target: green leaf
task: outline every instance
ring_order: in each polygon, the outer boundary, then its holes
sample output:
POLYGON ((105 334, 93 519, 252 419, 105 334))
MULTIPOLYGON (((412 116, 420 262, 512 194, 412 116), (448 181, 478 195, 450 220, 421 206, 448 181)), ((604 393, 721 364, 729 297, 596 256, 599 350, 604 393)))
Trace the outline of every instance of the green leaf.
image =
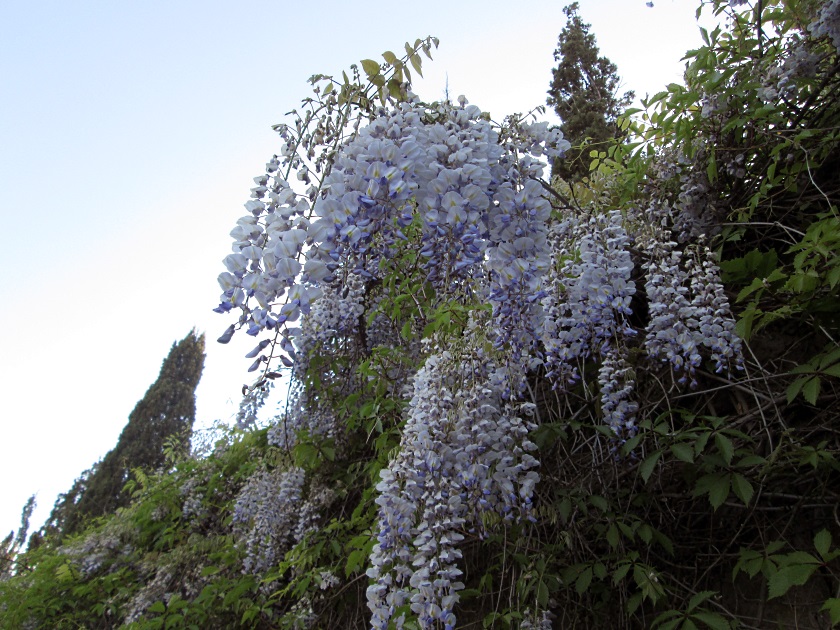
POLYGON ((678 611, 667 611, 656 618, 655 623, 653 626, 656 630, 675 630, 683 620, 682 617, 678 611))
POLYGON ((722 615, 707 611, 700 611, 692 615, 692 619, 695 619, 701 622, 713 630, 731 630, 731 625, 722 615))
POLYGON ((385 51, 382 55, 386 62, 391 65, 395 64, 398 60, 395 54, 391 51, 385 51))
POLYGON ((831 534, 825 529, 823 529, 814 536, 814 544, 815 548, 821 557, 825 559, 829 552, 832 540, 831 534))
POLYGON ((549 600, 549 591, 548 587, 545 582, 541 581, 537 584, 536 593, 537 601, 540 607, 544 609, 547 608, 549 600))
POLYGON ((839 623, 840 623, 840 598, 828 598, 825 602, 820 610, 828 612, 833 627, 839 623))
POLYGON ((360 60, 364 71, 370 79, 375 76, 380 75, 380 64, 375 61, 371 59, 360 60))
POLYGON ((642 479, 646 484, 655 469, 657 463, 661 457, 662 453, 662 450, 657 450, 646 458, 640 465, 639 469, 642 479))
POLYGON ((686 443, 676 443, 671 446, 671 451, 677 459, 687 463, 693 463, 694 459, 694 451, 691 445, 686 443))
POLYGON ((826 278, 831 288, 835 288, 840 281, 840 266, 835 266, 827 273, 826 278))
POLYGON ((766 459, 760 455, 754 454, 749 454, 740 459, 734 466, 741 468, 745 468, 763 465, 766 463, 766 459))
POLYGON ((819 395, 820 387, 821 383, 819 377, 813 377, 805 383, 802 388, 802 395, 809 404, 816 405, 817 399, 819 395))
POLYGON ((367 562, 368 555, 365 549, 357 549, 349 553, 345 567, 345 574, 348 578, 362 567, 367 562))
POLYGON ((714 154, 712 154, 706 169, 707 176, 710 182, 713 183, 717 180, 718 175, 717 164, 714 154))
POLYGON ((797 564, 781 568, 774 574, 770 576, 769 582, 768 599, 772 599, 784 595, 791 587, 804 585, 810 578, 819 565, 814 564, 797 564))
POLYGON ((592 505, 598 509, 603 512, 607 511, 609 506, 607 500, 602 497, 598 495, 593 495, 589 497, 589 501, 592 505))
POLYGON ((643 596, 642 592, 637 592, 627 600, 626 609, 628 615, 633 615, 638 608, 641 604, 643 600, 643 596))
POLYGON ((709 500, 714 509, 719 508, 724 502, 729 495, 730 487, 730 479, 728 475, 720 478, 718 482, 709 490, 709 500))
POLYGON ((423 77, 422 70, 422 59, 419 54, 413 54, 409 56, 409 61, 414 69, 420 77, 423 77))
POLYGON ((607 531, 606 536, 607 541, 613 549, 617 548, 619 544, 620 537, 618 529, 615 524, 611 524, 607 531))
POLYGON ((754 278, 748 286, 741 290, 736 298, 736 302, 741 302, 754 293, 759 290, 764 288, 764 284, 763 279, 758 278, 754 278))
POLYGON ((695 594, 690 600, 688 604, 687 611, 692 612, 696 608, 703 602, 709 599, 717 594, 717 591, 702 591, 695 594))
POLYGON ((176 594, 170 599, 168 607, 170 611, 177 611, 186 608, 190 603, 182 599, 176 594))
POLYGON ((613 572, 612 579, 614 585, 616 585, 624 579, 632 565, 628 561, 623 564, 619 565, 617 569, 613 572))
POLYGON ((703 494, 708 494, 709 500, 715 510, 720 507, 729 495, 730 487, 730 476, 726 474, 717 473, 704 475, 697 481, 694 493, 696 497, 703 494))
POLYGON ((395 99, 399 99, 402 93, 401 88, 401 82, 398 80, 393 78, 388 81, 387 86, 389 95, 395 99))
POLYGON ((809 377, 802 377, 797 379, 787 388, 786 393, 787 403, 790 404, 796 397, 801 391, 803 386, 809 379, 809 377))
POLYGON ((403 339, 407 340, 411 340, 411 332, 412 328, 411 321, 406 321, 402 327, 401 331, 401 335, 403 339))
POLYGON ((566 523, 568 522, 571 514, 572 506, 571 500, 567 497, 564 497, 560 502, 557 508, 559 514, 563 522, 566 523))
MULTIPOLYGON (((633 540, 635 537, 635 528, 629 525, 622 521, 618 521, 617 525, 622 534, 630 540, 633 540)), ((634 525, 638 526, 639 522, 634 523, 634 525)))
POLYGON ((734 446, 731 440, 721 433, 715 433, 715 443, 720 453, 727 465, 731 464, 734 453, 734 446))
POLYGON ((582 595, 589 587, 593 576, 592 567, 587 567, 584 571, 580 573, 575 582, 575 588, 578 595, 582 595))
POLYGON ((754 489, 751 483, 744 476, 739 473, 733 473, 731 479, 732 489, 736 496, 743 501, 744 505, 748 505, 754 494, 754 489))
POLYGON ((159 613, 164 613, 166 610, 166 606, 162 601, 158 600, 151 605, 147 610, 150 612, 159 613))

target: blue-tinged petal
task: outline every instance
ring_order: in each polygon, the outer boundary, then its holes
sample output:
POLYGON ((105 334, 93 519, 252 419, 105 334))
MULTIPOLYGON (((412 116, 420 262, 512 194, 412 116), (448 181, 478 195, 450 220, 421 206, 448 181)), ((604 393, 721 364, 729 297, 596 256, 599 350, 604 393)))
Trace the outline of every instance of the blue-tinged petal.
POLYGON ((245 358, 254 358, 271 343, 269 339, 265 339, 260 342, 252 351, 245 355, 245 358))
POLYGON ((231 339, 236 329, 235 325, 230 325, 225 331, 217 340, 218 343, 227 344, 231 339))
POLYGON ((248 259, 241 254, 231 254, 225 257, 223 263, 230 272, 234 274, 240 275, 244 273, 247 267, 248 259))

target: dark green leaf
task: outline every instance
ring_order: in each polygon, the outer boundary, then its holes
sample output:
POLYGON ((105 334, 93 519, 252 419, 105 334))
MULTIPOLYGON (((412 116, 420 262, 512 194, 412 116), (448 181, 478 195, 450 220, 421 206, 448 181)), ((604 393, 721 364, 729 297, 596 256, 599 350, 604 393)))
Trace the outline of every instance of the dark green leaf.
POLYGON ((692 618, 701 622, 713 630, 731 630, 731 624, 721 615, 716 613, 705 611, 701 611, 692 615, 692 618))
POLYGON ((732 442, 728 437, 721 433, 715 433, 715 443, 720 453, 727 465, 731 464, 734 453, 734 446, 732 442))
POLYGON ((834 626, 840 623, 840 598, 828 598, 825 602, 820 610, 828 612, 833 627, 834 626))
POLYGON ((813 377, 805 383, 802 388, 802 395, 809 404, 816 405, 819 394, 821 383, 819 377, 813 377))
POLYGON ((815 548, 821 557, 825 559, 829 552, 832 540, 831 534, 825 529, 823 529, 814 536, 814 544, 815 548))
POLYGON ((784 595, 791 587, 804 585, 810 578, 816 569, 818 565, 812 564, 796 564, 791 566, 787 566, 780 569, 774 574, 770 576, 769 582, 768 599, 772 599, 784 595))
POLYGON ((575 586, 576 592, 580 595, 584 593, 588 589, 592 579, 593 575, 592 568, 588 566, 585 570, 580 573, 575 582, 575 586))
POLYGON ((644 482, 647 482, 654 470, 662 454, 663 451, 657 450, 646 458, 642 462, 639 468, 640 473, 644 482))
POLYGON ((754 494, 754 489, 751 483, 742 475, 734 472, 731 478, 732 489, 736 496, 743 501, 744 505, 748 505, 754 494))
POLYGON ((676 458, 687 463, 693 463, 694 459, 694 451, 691 445, 687 443, 677 443, 672 445, 670 450, 676 458))

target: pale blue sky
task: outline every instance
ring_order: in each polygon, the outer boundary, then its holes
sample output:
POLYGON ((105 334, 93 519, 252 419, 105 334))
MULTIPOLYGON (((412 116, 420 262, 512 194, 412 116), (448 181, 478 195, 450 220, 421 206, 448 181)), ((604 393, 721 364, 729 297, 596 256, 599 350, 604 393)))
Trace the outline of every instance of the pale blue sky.
MULTIPOLYGON (((194 326, 209 336, 207 365, 197 395, 199 425, 234 414, 249 361, 242 357, 253 344, 249 337, 221 347, 214 341, 231 320, 211 312, 218 298, 217 276, 231 244, 228 233, 243 210, 252 179, 279 147, 271 128, 308 93, 306 79, 314 73, 338 73, 352 63, 430 34, 442 41, 416 89, 431 101, 442 97, 447 75, 452 96, 462 94, 497 118, 544 103, 565 2, 480 0, 426 0, 421 3, 243 1, 147 0, 143 2, 11 0, 0 4, 0 265, 5 296, 0 317, 0 536, 17 526, 21 506, 29 495, 38 492, 37 526, 46 518, 58 494, 115 444, 131 410, 153 381, 170 346, 194 326)), ((652 93, 681 76, 681 54, 699 43, 691 0, 660 0, 650 9, 643 0, 581 0, 581 16, 592 25, 602 51, 616 63, 628 89, 652 93)))

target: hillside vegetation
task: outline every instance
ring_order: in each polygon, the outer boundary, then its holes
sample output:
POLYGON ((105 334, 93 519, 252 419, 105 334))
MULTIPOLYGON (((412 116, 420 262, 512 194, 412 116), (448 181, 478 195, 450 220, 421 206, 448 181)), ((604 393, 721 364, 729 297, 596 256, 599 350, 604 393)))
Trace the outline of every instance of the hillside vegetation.
POLYGON ((829 628, 840 622, 840 214, 839 0, 713 1, 699 9, 716 14, 723 26, 703 34, 704 46, 688 52, 685 78, 617 117, 611 136, 570 138, 527 114, 496 120, 466 100, 423 104, 411 92, 411 80, 438 43, 431 37, 353 66, 340 77, 312 76, 313 93, 278 131, 282 148, 258 175, 219 280, 223 293, 218 310, 230 325, 218 341, 253 334, 253 386, 245 392, 238 429, 222 430, 206 452, 174 455, 156 472, 137 470, 128 487, 132 502, 65 538, 46 532, 24 553, 20 536, 7 542, 0 583, 0 628, 658 628, 829 628), (284 408, 266 426, 253 421, 270 388, 290 381, 284 408), (587 149, 589 173, 548 167, 587 149))

